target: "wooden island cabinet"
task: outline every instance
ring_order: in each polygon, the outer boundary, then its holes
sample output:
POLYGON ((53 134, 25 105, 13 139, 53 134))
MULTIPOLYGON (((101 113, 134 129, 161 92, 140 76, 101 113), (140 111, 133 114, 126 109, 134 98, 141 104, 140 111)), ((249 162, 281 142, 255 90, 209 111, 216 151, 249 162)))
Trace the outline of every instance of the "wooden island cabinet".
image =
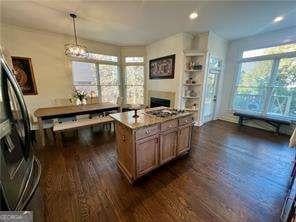
MULTIPOLYGON (((158 117, 147 113, 147 109, 138 111, 139 115, 136 119, 132 117, 134 113, 133 111, 113 114, 109 115, 115 120, 115 128, 116 134, 118 166, 131 183, 140 177, 167 162, 189 152, 190 148, 191 136, 193 124, 193 115, 188 112, 183 112, 167 117, 158 117)), ((163 106, 157 109, 165 109, 163 106)))

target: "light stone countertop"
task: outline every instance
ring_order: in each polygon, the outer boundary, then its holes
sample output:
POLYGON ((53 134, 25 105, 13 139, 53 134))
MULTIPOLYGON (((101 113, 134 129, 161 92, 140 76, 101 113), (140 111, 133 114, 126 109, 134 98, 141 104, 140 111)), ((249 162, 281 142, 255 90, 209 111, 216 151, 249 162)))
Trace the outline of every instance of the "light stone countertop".
POLYGON ((110 115, 114 120, 119 122, 124 125, 134 130, 135 129, 141 128, 160 123, 170 120, 188 116, 193 114, 189 112, 180 113, 176 115, 165 117, 157 117, 157 116, 146 113, 146 111, 156 110, 167 109, 166 107, 156 107, 158 108, 154 108, 138 110, 138 113, 139 117, 137 118, 131 117, 134 115, 134 111, 125 112, 110 114, 110 115))

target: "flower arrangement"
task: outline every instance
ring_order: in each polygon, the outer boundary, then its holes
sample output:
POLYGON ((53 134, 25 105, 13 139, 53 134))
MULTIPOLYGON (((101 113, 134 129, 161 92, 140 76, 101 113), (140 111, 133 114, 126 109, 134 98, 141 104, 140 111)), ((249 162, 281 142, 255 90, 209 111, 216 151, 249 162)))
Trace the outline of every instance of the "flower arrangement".
POLYGON ((83 91, 77 90, 75 87, 74 92, 74 98, 78 99, 82 101, 84 99, 86 99, 87 95, 85 91, 83 91))
POLYGON ((82 104, 86 104, 87 94, 85 91, 81 91, 76 89, 75 87, 73 91, 73 96, 76 100, 76 104, 79 105, 82 103, 82 104))

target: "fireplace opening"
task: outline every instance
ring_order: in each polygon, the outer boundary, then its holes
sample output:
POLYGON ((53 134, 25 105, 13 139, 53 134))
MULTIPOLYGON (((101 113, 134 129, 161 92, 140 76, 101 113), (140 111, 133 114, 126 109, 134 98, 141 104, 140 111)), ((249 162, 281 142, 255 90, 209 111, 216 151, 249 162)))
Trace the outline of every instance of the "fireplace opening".
POLYGON ((166 99, 158 98, 154 97, 150 97, 150 106, 151 108, 156 107, 162 106, 169 107, 170 107, 170 100, 166 99))

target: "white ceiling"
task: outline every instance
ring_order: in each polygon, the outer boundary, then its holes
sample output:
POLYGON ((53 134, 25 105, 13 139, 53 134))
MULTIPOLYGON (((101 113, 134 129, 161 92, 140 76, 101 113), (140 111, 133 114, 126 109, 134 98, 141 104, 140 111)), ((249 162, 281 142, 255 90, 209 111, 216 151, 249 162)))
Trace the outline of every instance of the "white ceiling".
POLYGON ((176 33, 183 32, 201 32, 212 30, 225 39, 232 40, 264 32, 290 27, 296 25, 296 1, 231 1, 164 1, 89 1, 81 0, 69 1, 65 0, 55 1, 5 1, 1 0, 1 20, 5 23, 51 31, 58 33, 73 34, 71 20, 65 16, 69 10, 78 12, 79 18, 77 21, 78 36, 88 39, 111 43, 119 45, 144 45, 176 33), (199 15, 198 19, 191 21, 188 17, 193 10, 197 10, 199 15), (285 16, 284 20, 275 24, 271 21, 277 16, 285 16))

